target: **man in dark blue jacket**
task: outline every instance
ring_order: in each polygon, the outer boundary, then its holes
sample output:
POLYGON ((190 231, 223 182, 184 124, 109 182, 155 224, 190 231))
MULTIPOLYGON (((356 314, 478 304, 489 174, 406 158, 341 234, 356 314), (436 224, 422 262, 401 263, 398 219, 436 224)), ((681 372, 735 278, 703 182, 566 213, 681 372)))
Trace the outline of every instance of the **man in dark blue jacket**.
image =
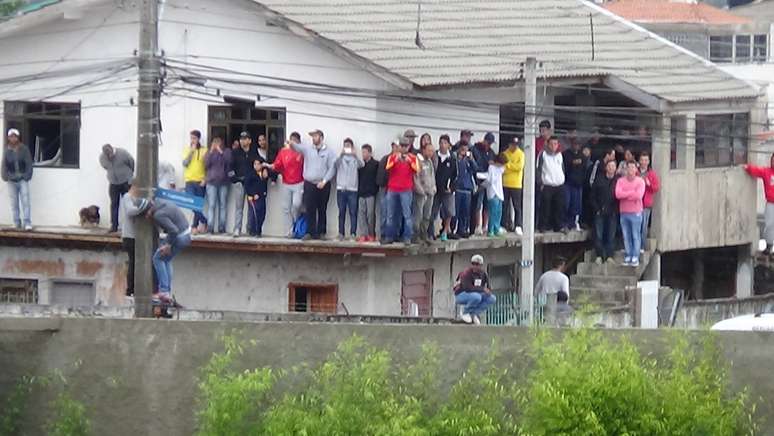
POLYGON ((457 239, 456 235, 450 231, 451 225, 451 221, 455 215, 455 196, 454 191, 456 186, 457 174, 457 160, 454 154, 451 150, 451 145, 449 136, 444 134, 439 138, 439 149, 435 152, 434 162, 436 173, 436 194, 434 200, 432 212, 432 220, 434 221, 440 216, 442 223, 442 229, 440 237, 441 242, 449 239, 457 239))
POLYGON ((455 200, 457 223, 456 234, 462 238, 468 238, 470 235, 471 200, 473 192, 476 188, 475 175, 478 169, 477 165, 469 149, 468 144, 461 143, 457 151, 457 177, 455 185, 455 200))
POLYGON ((497 156, 492 147, 494 140, 494 135, 490 132, 485 135, 484 141, 478 143, 473 147, 472 151, 474 159, 477 165, 476 188, 472 196, 471 209, 470 233, 481 234, 487 229, 488 220, 488 212, 485 201, 486 195, 486 189, 483 183, 485 179, 483 176, 487 174, 490 163, 495 161, 497 156), (478 177, 479 173, 483 177, 478 177))

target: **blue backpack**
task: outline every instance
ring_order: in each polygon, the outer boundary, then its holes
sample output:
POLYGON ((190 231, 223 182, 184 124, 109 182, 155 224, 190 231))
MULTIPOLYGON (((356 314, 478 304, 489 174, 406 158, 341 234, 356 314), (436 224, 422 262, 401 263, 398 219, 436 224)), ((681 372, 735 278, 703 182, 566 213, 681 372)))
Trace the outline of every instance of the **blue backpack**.
POLYGON ((304 215, 301 215, 295 222, 293 226, 293 237, 296 239, 302 239, 307 232, 307 223, 304 215))

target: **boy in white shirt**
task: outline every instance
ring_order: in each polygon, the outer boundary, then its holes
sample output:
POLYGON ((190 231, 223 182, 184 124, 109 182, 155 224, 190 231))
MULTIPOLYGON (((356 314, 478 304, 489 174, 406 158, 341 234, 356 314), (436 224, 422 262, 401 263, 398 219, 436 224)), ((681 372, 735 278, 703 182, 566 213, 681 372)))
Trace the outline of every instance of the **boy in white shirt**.
POLYGON ((494 237, 500 235, 503 231, 500 226, 501 222, 504 197, 503 184, 503 176, 507 159, 503 154, 498 155, 493 164, 489 165, 487 177, 487 194, 489 215, 488 230, 488 237, 494 237))

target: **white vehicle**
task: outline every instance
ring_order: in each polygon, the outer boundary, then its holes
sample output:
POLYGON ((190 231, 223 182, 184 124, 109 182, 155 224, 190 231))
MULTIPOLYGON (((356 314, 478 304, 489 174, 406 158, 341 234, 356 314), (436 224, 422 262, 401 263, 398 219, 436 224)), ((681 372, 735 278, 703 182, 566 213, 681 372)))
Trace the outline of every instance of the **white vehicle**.
POLYGON ((712 326, 710 330, 719 331, 763 331, 774 332, 774 305, 770 305, 768 308, 760 313, 740 316, 721 321, 712 326))

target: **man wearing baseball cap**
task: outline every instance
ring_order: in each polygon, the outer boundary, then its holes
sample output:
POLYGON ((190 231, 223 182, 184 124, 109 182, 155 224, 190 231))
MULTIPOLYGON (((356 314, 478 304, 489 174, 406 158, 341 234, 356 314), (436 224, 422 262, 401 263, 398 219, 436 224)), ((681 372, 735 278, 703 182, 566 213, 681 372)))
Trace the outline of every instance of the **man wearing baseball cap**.
POLYGON ((12 127, 7 133, 7 144, 4 150, 2 162, 2 180, 8 183, 10 200, 15 227, 19 230, 23 228, 28 231, 32 231, 29 185, 33 172, 33 161, 30 151, 20 140, 20 131, 12 127))
POLYGON ((408 152, 412 154, 417 155, 419 151, 414 144, 417 137, 418 136, 413 129, 406 129, 402 136, 408 140, 409 148, 408 152))
POLYGON ((302 239, 306 240, 323 238, 327 232, 327 207, 331 190, 330 183, 335 175, 336 153, 324 143, 324 134, 321 130, 317 129, 308 133, 312 140, 312 144, 291 142, 292 148, 302 154, 304 162, 303 169, 304 184, 302 197, 307 225, 307 234, 302 239))
POLYGON ((489 306, 495 303, 496 299, 491 291, 488 276, 483 266, 485 261, 481 255, 477 254, 471 257, 471 265, 457 276, 454 288, 455 298, 455 303, 459 305, 464 305, 463 313, 460 318, 467 324, 481 324, 479 315, 487 310, 489 306))

